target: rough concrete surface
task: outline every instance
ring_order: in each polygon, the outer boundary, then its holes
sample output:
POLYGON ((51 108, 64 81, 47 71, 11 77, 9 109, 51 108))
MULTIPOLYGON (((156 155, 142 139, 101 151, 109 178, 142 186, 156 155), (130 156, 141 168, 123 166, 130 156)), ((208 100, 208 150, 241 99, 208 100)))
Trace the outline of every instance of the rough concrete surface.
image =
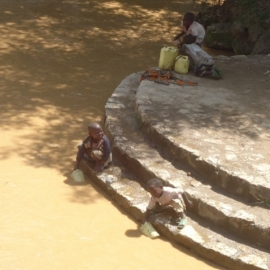
MULTIPOLYGON (((112 143, 113 149, 114 165, 103 173, 95 175, 86 163, 82 164, 83 169, 112 196, 128 212, 138 220, 141 220, 150 196, 144 189, 145 182, 152 177, 160 177, 168 186, 183 186, 194 203, 194 208, 188 211, 188 226, 181 231, 176 230, 174 213, 161 213, 153 218, 153 225, 164 236, 192 250, 201 256, 231 269, 269 269, 270 264, 269 247, 270 224, 268 203, 269 193, 269 155, 267 150, 269 122, 266 115, 269 111, 267 98, 269 101, 268 88, 253 93, 256 82, 251 81, 248 73, 241 86, 251 87, 243 92, 243 88, 233 91, 238 82, 229 78, 219 81, 191 76, 180 76, 184 79, 198 81, 198 87, 165 86, 146 81, 140 82, 140 73, 135 73, 123 80, 106 104, 106 132, 112 143), (234 83, 229 88, 225 87, 230 80, 234 83)), ((234 74, 236 78, 246 71, 243 67, 253 61, 260 61, 267 68, 270 58, 242 57, 219 57, 219 63, 224 71, 229 71, 230 65, 239 66, 239 74, 234 74)))
MULTIPOLYGON (((145 80, 141 84, 136 95, 137 110, 142 122, 149 127, 148 131, 154 140, 154 133, 164 140, 162 147, 166 146, 175 159, 184 160, 195 169, 222 187, 249 200, 259 198, 270 201, 270 155, 268 150, 270 145, 270 135, 269 131, 270 123, 268 116, 269 112, 270 80, 268 74, 262 74, 269 83, 261 94, 257 89, 259 85, 260 78, 255 78, 257 85, 253 85, 249 80, 255 76, 246 73, 243 81, 240 73, 238 77, 248 88, 235 89, 233 84, 225 88, 228 84, 221 81, 198 80, 198 86, 194 87, 187 86, 183 87, 172 85, 165 87, 145 80)), ((244 59, 237 62, 240 72, 243 72, 243 66, 248 60, 244 59)), ((270 56, 268 60, 255 58, 255 61, 265 61, 265 70, 270 67, 270 56)))

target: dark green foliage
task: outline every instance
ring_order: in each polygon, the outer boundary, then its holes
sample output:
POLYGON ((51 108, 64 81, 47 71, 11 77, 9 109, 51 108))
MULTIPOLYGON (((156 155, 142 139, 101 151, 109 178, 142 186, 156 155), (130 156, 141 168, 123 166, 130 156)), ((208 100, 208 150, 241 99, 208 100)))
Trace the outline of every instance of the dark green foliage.
POLYGON ((237 15, 241 18, 246 22, 253 23, 257 23, 263 27, 269 29, 270 27, 270 1, 268 0, 235 0, 237 9, 237 15))
POLYGON ((209 46, 213 48, 216 48, 231 49, 232 45, 232 42, 233 38, 232 34, 228 32, 229 33, 222 32, 224 33, 215 32, 214 30, 210 30, 207 34, 206 36, 205 43, 208 47, 209 46))
POLYGON ((202 24, 206 27, 213 24, 214 23, 224 23, 231 22, 233 19, 233 9, 235 2, 235 0, 225 0, 227 1, 222 2, 224 1, 216 2, 218 1, 206 2, 202 2, 199 11, 198 15, 196 17, 196 21, 200 22, 202 24))
POLYGON ((225 0, 224 2, 222 1, 203 2, 200 7, 200 11, 196 19, 196 20, 200 22, 206 26, 219 22, 224 22, 241 21, 246 24, 257 24, 266 29, 270 29, 270 0, 225 0))
POLYGON ((249 55, 251 53, 254 46, 254 44, 244 40, 240 38, 235 38, 232 43, 233 49, 236 55, 237 54, 242 54, 249 55))
POLYGON ((268 35, 270 28, 270 0, 228 0, 220 1, 215 0, 202 3, 196 20, 202 23, 206 28, 214 24, 221 25, 229 23, 231 27, 228 32, 232 33, 228 35, 222 31, 210 31, 212 28, 208 28, 205 40, 209 47, 218 48, 230 47, 238 54, 249 54, 253 52, 256 53, 268 53, 267 45, 269 41, 268 35), (261 38, 259 43, 256 42, 261 38), (264 36, 265 40, 261 40, 264 36), (257 45, 255 51, 255 44, 257 45))

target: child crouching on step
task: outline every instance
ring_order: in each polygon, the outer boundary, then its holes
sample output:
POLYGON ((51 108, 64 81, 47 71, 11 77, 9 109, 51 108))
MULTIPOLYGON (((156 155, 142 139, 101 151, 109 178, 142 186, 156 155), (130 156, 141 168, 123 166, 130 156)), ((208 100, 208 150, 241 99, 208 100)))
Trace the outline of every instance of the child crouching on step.
POLYGON ((147 186, 147 190, 152 196, 147 207, 144 219, 143 218, 143 223, 149 219, 150 215, 160 211, 160 210, 164 210, 169 207, 173 207, 177 213, 177 227, 180 229, 184 228, 187 223, 187 219, 184 213, 185 208, 186 210, 185 203, 191 208, 193 204, 187 197, 183 189, 179 188, 175 188, 163 186, 162 180, 157 178, 153 178, 148 181, 147 186), (185 201, 184 203, 183 198, 185 201))
POLYGON ((74 167, 74 171, 79 168, 80 161, 84 158, 87 160, 95 162, 94 171, 98 172, 102 172, 104 168, 108 166, 111 162, 111 149, 109 140, 105 134, 104 134, 102 129, 100 125, 96 123, 92 123, 88 125, 88 132, 89 136, 81 143, 77 145, 79 150, 76 157, 76 162, 74 167))

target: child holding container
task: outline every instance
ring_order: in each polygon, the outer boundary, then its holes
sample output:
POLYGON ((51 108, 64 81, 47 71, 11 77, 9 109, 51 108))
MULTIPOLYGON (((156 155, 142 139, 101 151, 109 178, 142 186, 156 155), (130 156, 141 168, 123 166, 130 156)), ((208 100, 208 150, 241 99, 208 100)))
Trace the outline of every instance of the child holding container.
POLYGON ((184 213, 185 208, 186 210, 185 202, 190 208, 194 205, 188 198, 183 189, 179 188, 175 188, 164 186, 161 179, 153 178, 148 181, 147 186, 147 190, 152 196, 148 204, 144 219, 143 218, 143 223, 149 220, 150 215, 155 213, 161 210, 164 210, 170 207, 174 208, 177 214, 177 227, 180 229, 184 228, 187 223, 187 219, 184 213))
POLYGON ((102 129, 100 125, 96 123, 92 123, 88 125, 88 132, 89 136, 80 144, 78 146, 78 152, 76 158, 76 162, 73 170, 78 170, 80 162, 84 157, 88 160, 95 162, 94 170, 98 172, 103 171, 104 167, 108 166, 111 161, 111 149, 109 140, 105 134, 104 134, 102 129))

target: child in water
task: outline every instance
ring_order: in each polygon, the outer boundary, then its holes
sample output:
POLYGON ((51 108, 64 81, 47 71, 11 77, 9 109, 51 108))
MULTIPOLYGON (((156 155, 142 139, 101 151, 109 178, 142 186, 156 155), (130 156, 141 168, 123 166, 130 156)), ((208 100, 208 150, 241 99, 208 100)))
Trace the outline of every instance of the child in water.
POLYGON ((190 44, 195 43, 200 46, 201 46, 202 43, 205 35, 205 30, 203 26, 199 23, 195 21, 194 22, 195 18, 194 14, 189 12, 185 14, 183 19, 182 26, 183 30, 181 33, 174 37, 173 42, 177 47, 181 47, 184 44, 190 44), (184 36, 182 41, 180 41, 180 37, 181 37, 184 36))
POLYGON ((85 157, 87 159, 95 162, 95 165, 94 170, 98 172, 99 172, 103 171, 104 167, 108 166, 111 161, 111 149, 109 140, 106 135, 104 135, 103 131, 100 125, 96 123, 92 123, 88 125, 88 132, 89 136, 79 145, 78 146, 79 149, 76 158, 76 162, 74 167, 74 171, 75 170, 79 168, 80 161, 85 157))
POLYGON ((150 215, 160 210, 163 210, 169 207, 173 207, 177 213, 178 217, 177 222, 177 227, 180 229, 184 228, 187 223, 187 220, 184 211, 186 209, 185 204, 183 200, 184 199, 186 203, 191 208, 193 204, 187 197, 183 189, 179 188, 175 188, 163 186, 162 180, 157 178, 153 178, 148 181, 147 186, 147 190, 152 196, 147 207, 144 219, 143 218, 143 223, 149 219, 150 215))

